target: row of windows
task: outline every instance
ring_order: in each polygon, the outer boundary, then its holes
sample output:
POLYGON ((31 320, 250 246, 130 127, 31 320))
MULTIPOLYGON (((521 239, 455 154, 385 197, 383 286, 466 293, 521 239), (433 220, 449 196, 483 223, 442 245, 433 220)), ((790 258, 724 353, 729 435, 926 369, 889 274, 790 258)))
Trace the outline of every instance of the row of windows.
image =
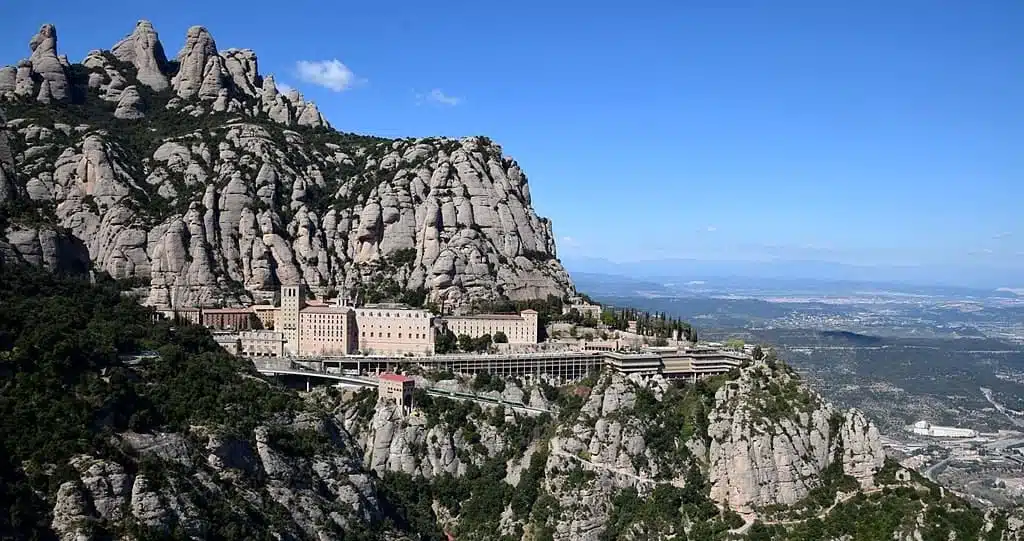
MULTIPOLYGON (((401 312, 360 312, 360 315, 366 317, 375 317, 398 318, 403 317, 401 312)), ((404 317, 409 318, 427 318, 428 314, 417 312, 406 312, 404 317)))
MULTIPOLYGON (((428 336, 426 334, 418 333, 408 333, 408 339, 424 339, 428 336)), ((381 338, 385 338, 385 332, 379 332, 376 337, 381 338)), ((368 333, 370 338, 374 338, 376 334, 372 331, 368 333)), ((392 338, 392 333, 387 331, 386 338, 392 338)), ((363 331, 361 335, 363 338, 367 337, 367 331, 363 331)), ((397 338, 399 339, 403 338, 403 333, 397 333, 397 338)))

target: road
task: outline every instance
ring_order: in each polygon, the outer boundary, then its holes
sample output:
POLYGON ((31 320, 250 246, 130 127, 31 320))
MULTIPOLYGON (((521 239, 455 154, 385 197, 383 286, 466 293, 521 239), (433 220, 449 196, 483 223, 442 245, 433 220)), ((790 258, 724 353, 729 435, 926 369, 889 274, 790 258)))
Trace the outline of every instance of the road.
POLYGON ((993 393, 990 389, 982 387, 980 390, 988 402, 998 411, 1003 414, 1015 425, 1019 427, 1024 427, 1024 421, 1014 416, 1017 416, 1021 415, 1021 413, 1007 408, 995 400, 993 393))

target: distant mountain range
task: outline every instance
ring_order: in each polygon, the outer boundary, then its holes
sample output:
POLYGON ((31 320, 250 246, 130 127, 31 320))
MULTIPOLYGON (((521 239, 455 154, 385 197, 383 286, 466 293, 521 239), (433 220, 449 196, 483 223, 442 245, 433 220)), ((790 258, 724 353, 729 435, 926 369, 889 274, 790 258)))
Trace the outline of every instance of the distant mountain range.
POLYGON ((917 286, 983 289, 989 292, 996 289, 1019 287, 1024 281, 1024 270, 976 267, 904 266, 863 266, 824 261, 807 260, 767 261, 668 259, 628 262, 615 262, 600 258, 567 256, 560 259, 574 277, 581 273, 628 277, 632 279, 660 284, 682 285, 688 282, 706 282, 710 285, 722 286, 729 282, 740 282, 748 286, 755 282, 767 281, 775 288, 788 282, 805 286, 811 283, 829 283, 842 282, 860 287, 889 285, 898 287, 917 286))

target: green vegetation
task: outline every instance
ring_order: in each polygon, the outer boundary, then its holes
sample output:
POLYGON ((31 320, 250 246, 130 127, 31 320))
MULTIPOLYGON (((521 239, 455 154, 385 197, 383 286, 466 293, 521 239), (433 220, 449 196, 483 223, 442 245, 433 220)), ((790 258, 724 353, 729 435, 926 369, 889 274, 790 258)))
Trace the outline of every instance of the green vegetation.
POLYGON ((624 309, 608 308, 601 313, 601 323, 617 330, 626 330, 630 321, 636 321, 637 332, 642 336, 667 339, 671 339, 677 336, 692 342, 697 340, 696 330, 688 323, 680 319, 668 316, 664 312, 652 313, 629 308, 624 309))
POLYGON ((664 484, 656 486, 650 496, 642 497, 632 488, 621 491, 613 500, 613 507, 607 529, 601 535, 601 541, 612 541, 620 539, 634 528, 640 528, 650 539, 675 534, 683 539, 698 539, 702 540, 723 539, 728 529, 742 524, 742 520, 733 513, 723 515, 704 494, 707 485, 696 467, 690 469, 686 487, 680 488, 664 484), (684 533, 688 525, 690 532, 684 533))
MULTIPOLYGON (((116 281, 101 277, 95 287, 76 278, 60 277, 20 266, 0 264, 0 418, 5 419, 0 429, 0 528, 5 523, 22 532, 41 532, 47 529, 49 509, 44 498, 52 498, 59 484, 74 477, 66 465, 69 458, 82 452, 139 468, 137 460, 111 443, 115 432, 160 430, 184 432, 191 425, 217 426, 237 435, 251 434, 255 425, 266 423, 278 414, 296 411, 303 406, 294 393, 265 384, 249 365, 224 353, 204 328, 152 322, 152 311, 121 295, 116 281), (153 350, 159 354, 132 367, 123 363, 124 356, 153 350)), ((244 516, 242 510, 208 505, 203 516, 221 532, 236 531, 243 538, 263 539, 267 526, 244 516)), ((295 443, 301 448, 313 441, 300 434, 295 443)), ((219 534, 210 539, 227 539, 219 534)))
POLYGON ((707 417, 714 404, 714 395, 720 385, 725 383, 727 377, 720 377, 707 380, 700 380, 693 384, 673 385, 665 393, 660 402, 656 399, 654 393, 647 389, 638 389, 632 414, 633 420, 643 426, 643 436, 648 448, 669 468, 656 471, 656 478, 663 479, 670 477, 693 462, 693 458, 684 444, 690 439, 696 437, 709 444, 708 426, 707 417))

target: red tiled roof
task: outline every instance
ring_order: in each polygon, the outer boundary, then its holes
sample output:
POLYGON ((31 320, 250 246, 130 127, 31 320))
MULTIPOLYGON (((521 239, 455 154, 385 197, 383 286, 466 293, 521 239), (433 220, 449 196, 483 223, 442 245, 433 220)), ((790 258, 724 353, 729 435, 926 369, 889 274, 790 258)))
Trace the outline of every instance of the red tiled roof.
POLYGON ((396 374, 386 373, 380 375, 378 379, 389 381, 401 383, 410 382, 415 382, 412 378, 396 374))

